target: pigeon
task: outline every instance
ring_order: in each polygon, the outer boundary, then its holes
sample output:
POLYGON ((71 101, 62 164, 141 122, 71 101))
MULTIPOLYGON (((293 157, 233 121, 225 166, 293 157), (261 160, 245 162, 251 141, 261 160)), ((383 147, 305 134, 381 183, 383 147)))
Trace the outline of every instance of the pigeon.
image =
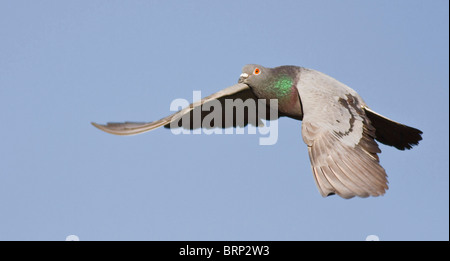
POLYGON ((277 109, 277 117, 287 117, 302 121, 302 137, 307 146, 313 175, 320 194, 324 197, 336 194, 343 198, 378 196, 384 195, 389 186, 385 169, 381 166, 378 155, 381 151, 376 141, 401 150, 410 149, 422 139, 422 131, 394 121, 370 109, 358 93, 346 85, 331 77, 316 70, 291 65, 269 68, 255 64, 248 64, 243 67, 238 83, 204 98, 169 116, 153 122, 110 122, 105 125, 92 123, 97 128, 109 133, 119 135, 133 135, 149 131, 159 127, 192 129, 201 128, 201 125, 192 123, 180 125, 181 119, 199 112, 203 120, 210 112, 200 108, 219 102, 223 105, 227 99, 257 100, 262 99, 267 100, 274 99, 278 100, 278 108, 268 108, 266 113, 257 113, 257 117, 245 116, 243 120, 226 120, 227 117, 236 117, 236 115, 223 115, 222 122, 217 121, 214 127, 222 128, 251 125, 261 126, 261 119, 274 120, 268 116, 271 110, 277 109))

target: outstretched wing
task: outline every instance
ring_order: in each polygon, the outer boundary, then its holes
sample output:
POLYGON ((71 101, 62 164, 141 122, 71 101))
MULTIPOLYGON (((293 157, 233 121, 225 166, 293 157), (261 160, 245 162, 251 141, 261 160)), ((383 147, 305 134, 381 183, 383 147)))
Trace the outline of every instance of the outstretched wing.
POLYGON ((119 135, 133 135, 138 134, 152 130, 162 126, 166 128, 177 127, 182 127, 188 129, 195 129, 200 128, 204 118, 215 110, 215 105, 220 105, 221 110, 218 122, 213 123, 215 119, 212 120, 212 124, 208 124, 202 127, 209 128, 213 128, 217 127, 221 128, 234 127, 238 126, 243 127, 249 124, 256 126, 262 125, 261 118, 267 119, 270 112, 267 108, 265 116, 258 118, 258 111, 250 111, 256 114, 255 117, 249 117, 248 113, 237 115, 237 111, 233 109, 233 113, 225 113, 225 100, 229 99, 232 100, 240 99, 245 103, 248 99, 256 103, 257 99, 247 84, 239 83, 206 97, 199 101, 191 104, 187 107, 171 115, 154 122, 121 122, 123 123, 110 122, 105 125, 94 123, 91 124, 108 133, 119 135), (197 113, 200 117, 200 121, 194 120, 197 113), (203 110, 205 106, 211 107, 211 110, 203 110), (239 121, 237 117, 242 117, 239 121), (185 119, 188 123, 184 123, 185 119))
POLYGON ((316 182, 322 196, 337 194, 343 198, 376 196, 383 195, 388 188, 387 183, 387 176, 384 169, 379 163, 378 155, 381 151, 375 141, 375 129, 366 115, 364 110, 365 104, 361 97, 352 89, 325 74, 312 70, 302 69, 299 82, 297 86, 302 102, 304 115, 302 126, 302 136, 307 145, 313 172, 316 182))

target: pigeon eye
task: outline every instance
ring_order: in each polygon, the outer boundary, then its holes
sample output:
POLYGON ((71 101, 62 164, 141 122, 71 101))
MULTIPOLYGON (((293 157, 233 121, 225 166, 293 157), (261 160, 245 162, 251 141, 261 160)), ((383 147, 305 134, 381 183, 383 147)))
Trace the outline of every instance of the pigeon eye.
POLYGON ((259 68, 255 68, 253 74, 256 75, 260 74, 261 72, 259 68))

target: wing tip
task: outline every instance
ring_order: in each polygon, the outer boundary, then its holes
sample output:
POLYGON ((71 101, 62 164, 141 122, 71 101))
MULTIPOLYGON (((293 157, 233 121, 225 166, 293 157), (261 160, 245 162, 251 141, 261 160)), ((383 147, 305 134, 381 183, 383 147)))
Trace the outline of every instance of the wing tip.
POLYGON ((92 125, 98 129, 111 134, 120 135, 107 128, 107 125, 100 124, 94 123, 96 122, 91 122, 91 126, 92 125))
POLYGON ((101 125, 94 122, 91 122, 91 126, 92 125, 97 128, 100 128, 100 126, 104 126, 105 125, 101 125))
POLYGON ((330 192, 325 193, 321 191, 320 192, 323 198, 324 197, 325 198, 330 196, 337 195, 342 198, 346 199, 350 199, 355 197, 362 198, 375 197, 384 196, 387 190, 387 188, 386 188, 375 193, 367 191, 364 193, 340 193, 340 192, 335 190, 330 192))
POLYGON ((102 124, 98 124, 94 122, 91 122, 92 125, 100 130, 110 134, 122 136, 128 136, 136 134, 137 133, 132 133, 126 132, 122 130, 117 130, 110 127, 116 123, 107 123, 106 125, 102 124))

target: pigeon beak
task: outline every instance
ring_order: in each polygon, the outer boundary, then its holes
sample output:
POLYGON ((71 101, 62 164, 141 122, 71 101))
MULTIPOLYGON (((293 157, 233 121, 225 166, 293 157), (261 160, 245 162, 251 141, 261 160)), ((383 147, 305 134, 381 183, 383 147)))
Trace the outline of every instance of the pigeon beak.
POLYGON ((238 83, 243 83, 245 79, 246 80, 247 79, 249 75, 246 73, 242 73, 240 76, 239 81, 238 79, 238 83))

